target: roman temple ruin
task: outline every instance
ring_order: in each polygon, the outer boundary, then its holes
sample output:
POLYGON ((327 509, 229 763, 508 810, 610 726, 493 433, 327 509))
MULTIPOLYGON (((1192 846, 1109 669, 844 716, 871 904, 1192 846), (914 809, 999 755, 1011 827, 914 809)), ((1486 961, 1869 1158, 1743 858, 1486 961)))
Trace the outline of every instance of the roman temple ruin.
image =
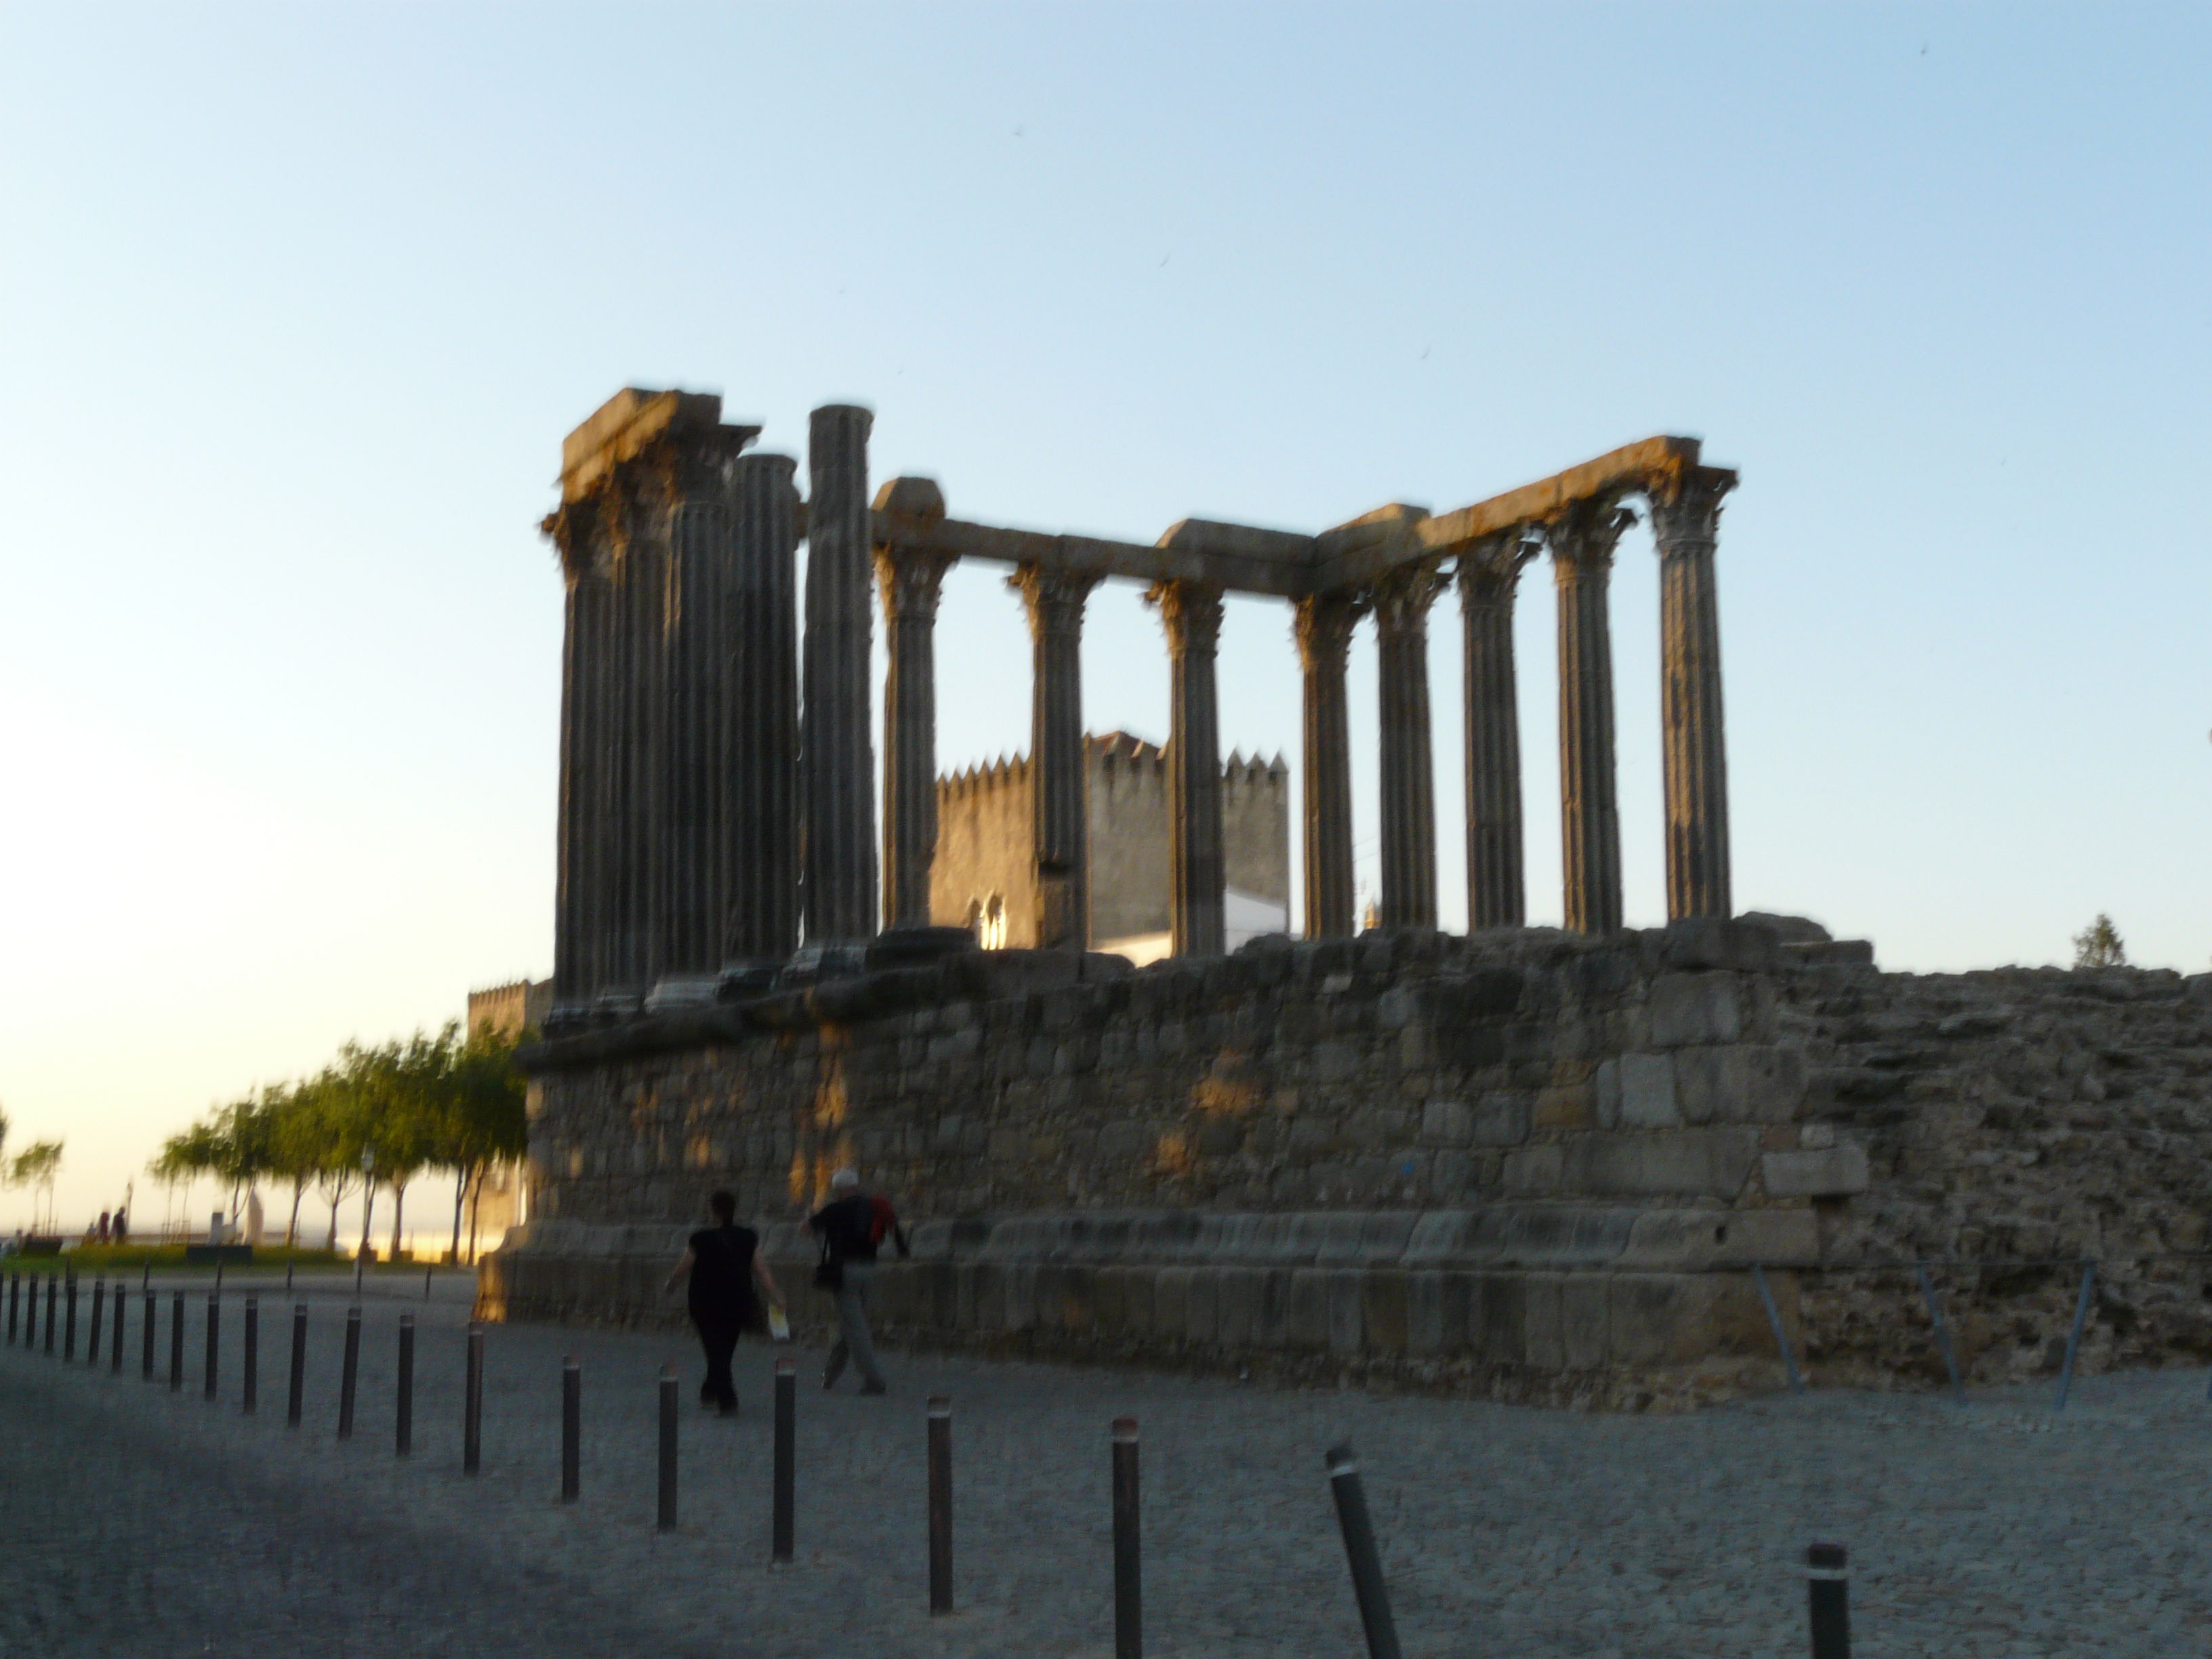
POLYGON ((479 1294, 488 1316, 630 1321, 668 1316, 654 1289, 708 1188, 728 1186, 794 1275, 811 1259, 796 1224, 839 1164, 856 1162, 920 1222, 915 1261, 885 1270, 883 1312, 894 1340, 1624 1405, 1710 1399, 1782 1382, 1781 1343, 1818 1378, 1917 1386, 1943 1374, 1929 1320, 1943 1296, 1964 1372, 1994 1380, 2053 1368, 2081 1259, 2104 1263, 2078 1343, 2087 1367, 2212 1352, 2200 1209, 2212 1146, 2212 976, 2137 972, 1899 975, 1803 919, 1734 914, 1716 566, 1721 506, 1738 481, 1686 437, 1655 437, 1449 513, 1390 504, 1312 535, 1187 519, 1148 545, 956 520, 929 478, 868 483, 869 411, 840 404, 812 413, 805 480, 703 394, 623 391, 567 439, 550 534, 566 580, 554 1003, 532 1049, 531 1216, 488 1261, 479 1294), (982 948, 970 927, 933 923, 939 835, 933 633, 943 574, 962 560, 1004 568, 1027 609, 1034 672, 1024 875, 994 882, 1027 912, 982 948), (1144 968, 1097 949, 1080 658, 1087 597, 1107 580, 1139 583, 1160 617, 1172 700, 1165 768, 1170 955, 1144 968), (1226 593, 1281 600, 1303 673, 1303 939, 1266 933, 1225 952, 1224 774, 1215 699, 1215 647, 1226 593), (1608 585, 1620 536, 1641 512, 1659 557, 1667 925, 1624 927, 1608 585), (1565 929, 1527 927, 1514 600, 1525 568, 1547 556, 1556 585, 1565 929), (1462 622, 1468 930, 1440 932, 1427 635, 1437 603, 1455 587, 1462 622), (1376 927, 1355 933, 1346 647, 1364 617, 1378 644, 1381 883, 1376 927), (877 604, 887 641, 880 834, 869 664, 877 604))

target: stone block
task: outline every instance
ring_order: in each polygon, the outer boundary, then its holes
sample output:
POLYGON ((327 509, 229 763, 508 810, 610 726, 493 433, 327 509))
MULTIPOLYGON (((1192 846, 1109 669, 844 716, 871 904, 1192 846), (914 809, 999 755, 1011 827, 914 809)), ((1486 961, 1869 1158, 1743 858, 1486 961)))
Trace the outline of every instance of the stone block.
POLYGON ((1633 1053, 1620 1055, 1617 1063, 1618 1096, 1617 1124, 1623 1127, 1661 1128, 1675 1127, 1684 1121, 1678 1102, 1675 1067, 1671 1055, 1633 1053))
POLYGON ((1615 1265, 1624 1269, 1701 1272, 1718 1267, 1817 1261, 1820 1252, 1817 1218, 1810 1208, 1751 1210, 1651 1210, 1637 1216, 1628 1244, 1615 1265))
POLYGON ((1459 1353, 1466 1345, 1468 1274, 1433 1271, 1412 1271, 1401 1273, 1404 1351, 1416 1358, 1459 1353))
POLYGON ((1473 1116, 1464 1102, 1448 1099, 1431 1099, 1423 1106, 1420 1144, 1433 1147, 1467 1147, 1473 1138, 1473 1116))
POLYGON ((1668 1362, 1678 1351, 1695 1346, 1692 1334, 1679 1330, 1680 1276, 1659 1274, 1609 1274, 1607 1284, 1614 1362, 1625 1365, 1651 1365, 1668 1362))
POLYGON ((1597 1135, 1575 1141, 1568 1147, 1560 1180, 1567 1191, 1596 1196, 1697 1196, 1733 1200, 1741 1191, 1759 1149, 1758 1131, 1731 1127, 1668 1131, 1637 1135, 1597 1135))
POLYGON ((1558 1142, 1521 1147, 1504 1155, 1500 1184, 1508 1194, 1540 1195, 1559 1192, 1561 1183, 1566 1149, 1558 1142))
POLYGON ((1594 1124, 1595 1085, 1589 1079, 1556 1084, 1537 1091, 1531 1124, 1538 1130, 1571 1131, 1590 1128, 1594 1124))
POLYGON ((1343 1357, 1360 1353, 1364 1340, 1364 1310, 1367 1273, 1353 1269, 1326 1269, 1328 1306, 1327 1342, 1330 1352, 1343 1357))
POLYGON ((1156 1334, 1172 1341, 1188 1340, 1189 1293, 1193 1271, 1188 1267, 1160 1267, 1152 1271, 1153 1328, 1156 1334))
POLYGON ((1187 1287, 1185 1308, 1185 1330, 1188 1341, 1200 1347, 1212 1347, 1219 1345, 1219 1319, 1220 1281, 1224 1270, 1211 1268, 1193 1268, 1187 1287))
POLYGON ((1491 1091, 1478 1098, 1472 1115, 1471 1138, 1474 1145, 1501 1147, 1520 1146, 1528 1136, 1533 1106, 1529 1096, 1513 1091, 1491 1091))
POLYGON ((1753 923, 1715 917, 1692 917, 1668 922, 1662 936, 1662 960, 1668 968, 1680 970, 1725 969, 1755 972, 1771 971, 1782 964, 1781 937, 1773 930, 1753 923))
POLYGON ((1664 1048, 1735 1042, 1742 1032, 1743 1020, 1741 981, 1735 975, 1724 972, 1664 974, 1652 981, 1649 1008, 1650 1039, 1654 1046, 1664 1048))
MULTIPOLYGON (((1492 1364, 1518 1365, 1528 1362, 1527 1327, 1528 1295, 1526 1280, 1520 1274, 1446 1274, 1447 1283, 1464 1285, 1465 1313, 1464 1340, 1467 1350, 1475 1358, 1492 1364)), ((1448 1292, 1447 1312, 1452 1307, 1448 1292)))
POLYGON ((1261 1327, 1264 1273, 1251 1268, 1228 1268, 1221 1270, 1215 1277, 1216 1302, 1213 1340, 1218 1346, 1236 1350, 1251 1346, 1261 1327))
POLYGON ((1824 1149, 1769 1152, 1761 1158, 1763 1181, 1768 1197, 1843 1197, 1868 1191, 1871 1175, 1864 1147, 1855 1142, 1840 1139, 1836 1145, 1824 1149))
POLYGON ((1567 1368, 1561 1321, 1561 1288, 1566 1276, 1549 1273, 1528 1273, 1522 1279, 1524 1299, 1524 1364, 1535 1370, 1556 1373, 1567 1368))
POLYGON ((1674 1055, 1676 1085, 1684 1120, 1689 1122, 1779 1122, 1791 1121, 1803 1101, 1808 1071, 1802 1050, 1794 1046, 1738 1045, 1680 1049, 1674 1055))
POLYGON ((1559 1285, 1560 1337, 1564 1366, 1568 1370, 1592 1370, 1606 1365, 1611 1351, 1608 1337, 1608 1285, 1613 1281, 1610 1274, 1592 1273, 1564 1275, 1559 1285))

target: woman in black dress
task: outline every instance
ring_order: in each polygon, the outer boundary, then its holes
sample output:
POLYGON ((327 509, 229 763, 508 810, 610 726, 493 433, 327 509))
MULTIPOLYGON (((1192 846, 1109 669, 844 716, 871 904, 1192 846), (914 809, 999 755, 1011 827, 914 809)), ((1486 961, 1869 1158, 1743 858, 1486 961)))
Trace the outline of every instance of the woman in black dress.
POLYGON ((731 1369, 732 1356, 741 1332, 761 1325, 761 1308, 755 1287, 780 1310, 787 1304, 758 1246, 758 1235, 750 1229, 735 1224, 735 1198, 728 1191, 716 1191, 708 1201, 716 1224, 692 1234, 684 1254, 666 1281, 667 1290, 689 1275, 689 1311, 704 1349, 707 1368, 700 1398, 726 1417, 737 1414, 738 1401, 731 1369))

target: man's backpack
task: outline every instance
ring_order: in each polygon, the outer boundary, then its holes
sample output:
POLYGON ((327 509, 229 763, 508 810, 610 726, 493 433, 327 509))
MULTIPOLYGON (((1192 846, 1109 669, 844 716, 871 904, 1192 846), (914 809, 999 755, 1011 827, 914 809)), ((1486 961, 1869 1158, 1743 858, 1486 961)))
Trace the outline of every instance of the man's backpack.
POLYGON ((896 1229, 896 1214, 889 1201, 881 1196, 873 1196, 869 1200, 870 1210, 868 1230, 869 1243, 872 1245, 878 1245, 896 1229))

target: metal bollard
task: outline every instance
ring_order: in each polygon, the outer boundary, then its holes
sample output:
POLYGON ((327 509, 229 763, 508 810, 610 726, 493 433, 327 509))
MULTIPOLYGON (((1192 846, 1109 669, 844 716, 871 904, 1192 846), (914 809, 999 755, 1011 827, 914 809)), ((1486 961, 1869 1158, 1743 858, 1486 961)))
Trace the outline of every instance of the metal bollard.
POLYGON ((1143 1649, 1139 1503, 1139 1425, 1133 1417, 1115 1418, 1111 1425, 1111 1479, 1113 1516, 1114 1596, 1115 1659, 1141 1659, 1143 1649))
POLYGON ((675 1366, 665 1364, 659 1376, 659 1433, 658 1529, 664 1532, 673 1530, 678 1525, 678 1474, 679 1385, 675 1366))
POLYGON ((142 1333, 142 1379, 151 1381, 155 1375, 156 1304, 155 1294, 149 1288, 142 1288, 143 1307, 142 1333))
POLYGON ((241 1410, 244 1414, 253 1414, 258 1402, 258 1297, 249 1295, 244 1300, 242 1337, 241 1386, 241 1410))
POLYGON ((948 1395, 930 1395, 927 1400, 927 1511, 929 1545, 928 1574, 930 1611, 933 1614, 950 1613, 953 1609, 952 1562, 953 1531, 951 1469, 951 1404, 948 1395))
POLYGON ((1754 1286, 1762 1303, 1783 1359, 1791 1392, 1801 1395, 1805 1392, 1804 1383, 1790 1343, 1784 1321, 1761 1265, 1755 1263, 1750 1267, 1754 1286))
POLYGON ((308 1305, 303 1302, 295 1306, 289 1364, 287 1427, 298 1428, 302 1420, 308 1315, 308 1305))
POLYGON ((64 1297, 65 1310, 64 1338, 62 1356, 64 1361, 73 1361, 75 1357, 78 1294, 74 1273, 67 1274, 64 1297))
POLYGON ((794 1536, 796 1358, 779 1355, 775 1362, 774 1389, 774 1443, 772 1480, 772 1560, 787 1563, 793 1559, 794 1536))
POLYGON ((285 1290, 288 1296, 294 1291, 295 1262, 288 1258, 286 1265, 286 1272, 285 1290))
POLYGON ((484 1327, 481 1322, 471 1321, 467 1327, 466 1366, 465 1370, 463 1474, 471 1475, 480 1473, 482 1414, 484 1358, 484 1327))
POLYGON ((211 1293, 209 1297, 204 1344, 204 1398, 211 1401, 216 1398, 218 1385, 220 1303, 218 1296, 211 1293))
POLYGON ((51 1274, 47 1278, 45 1317, 45 1352, 51 1355, 55 1352, 58 1298, 59 1285, 59 1275, 51 1274))
POLYGON ((1929 1275, 1924 1263, 1916 1263, 1916 1273, 1942 1356, 1945 1363, 1955 1402, 1962 1406, 1968 1403, 1951 1339, 1940 1302, 1929 1275))
POLYGON ((2091 1304, 2095 1273, 2094 1262, 2085 1262, 2073 1321, 2064 1351, 2063 1365, 2053 1408, 2054 1412, 2063 1412, 2069 1401, 2078 1347, 2091 1304))
POLYGON ((87 1365, 97 1367, 100 1356, 106 1285, 103 1279, 95 1279, 92 1294, 87 1348, 87 1365))
POLYGON ((357 1304, 349 1309, 343 1344, 337 1438, 343 1441, 351 1437, 356 1409, 362 1310, 357 1304))
POLYGON ((423 1296, 426 1302, 431 1298, 434 1267, 426 1265, 425 1271, 423 1296))
POLYGON ((395 1456, 405 1457, 410 1455, 416 1324, 412 1313, 401 1313, 398 1324, 395 1411, 395 1456))
POLYGON ((7 1302, 7 1341, 11 1346, 16 1343, 18 1334, 21 1284, 21 1272, 10 1273, 7 1302))
POLYGON ((1400 1659, 1401 1653, 1356 1455, 1348 1443, 1332 1449, 1324 1455, 1370 1659, 1400 1659))
POLYGON ((580 1486, 580 1363, 573 1356, 566 1356, 562 1362, 562 1436, 561 1475, 561 1498, 563 1503, 578 1502, 580 1486))
POLYGON ((1847 1552, 1841 1544, 1813 1544, 1807 1552, 1810 1631, 1812 1659, 1850 1659, 1848 1605, 1847 1552))
POLYGON ((124 1281, 118 1279, 114 1292, 112 1329, 111 1339, 111 1374, 120 1375, 123 1367, 126 1319, 125 1289, 124 1281))
POLYGON ((185 1310, 185 1296, 184 1291, 173 1291, 170 1352, 169 1387, 171 1392, 180 1392, 183 1384, 185 1310))

